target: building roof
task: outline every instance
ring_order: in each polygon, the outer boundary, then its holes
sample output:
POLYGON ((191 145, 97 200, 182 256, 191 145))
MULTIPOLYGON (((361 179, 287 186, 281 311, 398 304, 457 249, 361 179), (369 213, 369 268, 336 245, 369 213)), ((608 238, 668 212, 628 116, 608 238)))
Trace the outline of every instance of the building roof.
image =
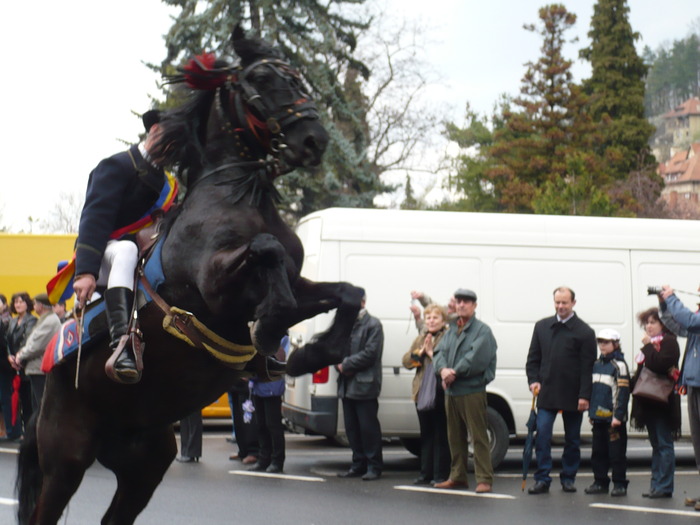
POLYGON ((695 142, 686 150, 678 152, 668 161, 660 166, 659 173, 663 176, 668 186, 691 181, 700 181, 700 142, 695 142))
POLYGON ((666 119, 674 118, 691 115, 700 115, 700 97, 692 97, 681 104, 675 107, 673 110, 666 113, 662 116, 666 119))

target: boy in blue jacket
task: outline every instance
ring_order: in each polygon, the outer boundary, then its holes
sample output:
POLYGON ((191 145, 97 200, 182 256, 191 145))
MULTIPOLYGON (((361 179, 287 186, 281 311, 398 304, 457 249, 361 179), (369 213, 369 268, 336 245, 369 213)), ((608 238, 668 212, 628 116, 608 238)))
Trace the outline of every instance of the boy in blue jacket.
POLYGON ((620 334, 612 329, 602 329, 596 337, 601 354, 599 358, 594 364, 592 390, 589 412, 593 435, 591 460, 594 476, 594 483, 584 490, 586 494, 608 494, 610 479, 607 472, 612 468, 613 489, 610 496, 626 496, 628 482, 626 478, 627 418, 627 410, 630 393, 630 377, 629 370, 620 347, 620 334))

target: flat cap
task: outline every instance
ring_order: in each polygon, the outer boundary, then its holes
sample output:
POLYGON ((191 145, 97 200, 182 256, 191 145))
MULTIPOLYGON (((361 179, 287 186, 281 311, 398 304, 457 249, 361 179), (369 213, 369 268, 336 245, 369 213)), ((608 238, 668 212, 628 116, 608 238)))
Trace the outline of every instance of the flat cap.
POLYGON ((471 300, 475 302, 477 301, 477 296, 475 292, 469 289, 463 288, 459 288, 453 294, 455 298, 462 298, 471 300))

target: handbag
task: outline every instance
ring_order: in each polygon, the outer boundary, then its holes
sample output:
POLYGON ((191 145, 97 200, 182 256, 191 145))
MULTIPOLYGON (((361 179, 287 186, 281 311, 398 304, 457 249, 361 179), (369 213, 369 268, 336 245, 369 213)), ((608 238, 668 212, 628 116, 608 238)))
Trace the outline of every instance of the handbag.
POLYGON ((667 403, 668 399, 674 388, 674 382, 666 375, 661 375, 649 370, 645 365, 641 370, 638 376, 633 389, 632 395, 637 398, 641 398, 659 403, 667 403))
POLYGON ((416 401, 416 407, 418 412, 433 410, 435 407, 437 380, 432 362, 433 361, 429 361, 424 364, 424 373, 416 401))

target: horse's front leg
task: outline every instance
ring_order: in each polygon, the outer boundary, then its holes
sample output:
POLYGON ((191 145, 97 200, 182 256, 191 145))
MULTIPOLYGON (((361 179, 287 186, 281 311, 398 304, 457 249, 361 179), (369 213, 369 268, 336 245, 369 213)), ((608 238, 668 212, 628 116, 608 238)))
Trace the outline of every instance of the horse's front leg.
POLYGON ((345 355, 350 342, 351 331, 360 309, 364 291, 348 283, 315 283, 301 278, 295 287, 298 306, 293 317, 288 320, 290 326, 296 323, 332 309, 337 308, 333 324, 327 331, 317 335, 304 346, 296 349, 289 357, 287 363, 287 374, 291 376, 298 376, 307 373, 312 373, 327 366, 339 363, 345 355))
POLYGON ((259 353, 266 356, 274 354, 279 348, 279 344, 289 325, 287 321, 291 313, 297 309, 297 304, 289 282, 289 277, 286 265, 287 259, 286 250, 275 236, 265 233, 256 235, 247 245, 235 250, 223 250, 213 256, 201 274, 198 285, 209 308, 216 313, 224 313, 232 302, 251 304, 254 322, 250 330, 250 338, 259 353))

